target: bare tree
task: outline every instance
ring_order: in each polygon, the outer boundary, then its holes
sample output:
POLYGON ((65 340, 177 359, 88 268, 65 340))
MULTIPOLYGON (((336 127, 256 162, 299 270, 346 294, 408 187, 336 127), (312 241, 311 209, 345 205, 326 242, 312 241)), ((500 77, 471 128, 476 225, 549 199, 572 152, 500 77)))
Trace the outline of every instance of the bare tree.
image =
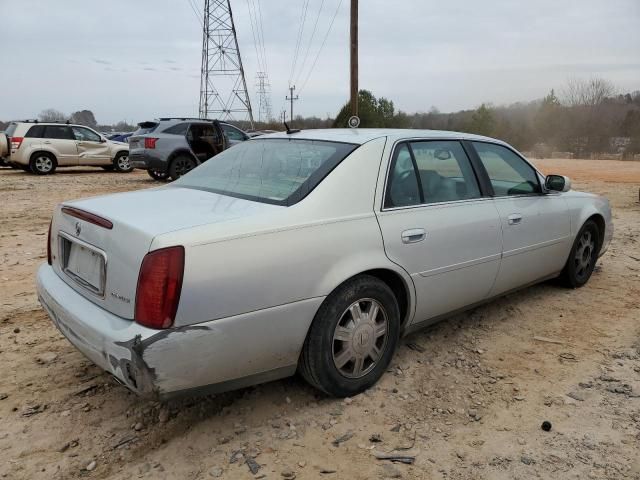
POLYGON ((66 117, 64 113, 60 111, 53 109, 46 109, 40 112, 39 117, 40 121, 45 122, 50 122, 65 121, 66 117))
POLYGON ((567 85, 563 91, 563 103, 568 106, 572 107, 581 106, 587 106, 592 107, 602 104, 605 99, 613 96, 617 93, 613 84, 607 80, 600 78, 594 77, 588 80, 573 78, 568 81, 567 85))

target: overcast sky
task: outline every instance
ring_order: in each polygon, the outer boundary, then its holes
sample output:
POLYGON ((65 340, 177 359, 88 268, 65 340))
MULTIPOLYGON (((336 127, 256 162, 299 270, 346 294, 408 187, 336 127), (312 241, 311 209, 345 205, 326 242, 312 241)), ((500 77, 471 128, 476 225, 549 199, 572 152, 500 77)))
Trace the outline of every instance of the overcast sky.
MULTIPOLYGON (((360 87, 394 100, 396 107, 408 112, 427 111, 434 105, 443 112, 474 108, 483 102, 502 104, 539 98, 555 87, 558 92, 570 77, 600 76, 612 81, 620 91, 640 90, 640 0, 487 0, 360 0, 360 87)), ((187 0, 110 0, 101 2, 82 0, 0 0, 2 63, 0 67, 0 120, 34 117, 47 107, 69 112, 86 108, 92 110, 99 122, 140 121, 166 115, 196 115, 198 110, 201 55, 201 27, 187 0)), ((302 62, 320 5, 324 3, 304 70, 293 75, 301 99, 294 104, 294 113, 322 116, 335 115, 349 93, 349 0, 343 0, 330 35, 306 86, 301 87, 340 0, 310 0, 298 65, 302 62)), ((284 107, 304 0, 252 0, 261 4, 267 63, 274 114, 284 107)), ((252 103, 257 110, 255 76, 258 69, 248 10, 248 0, 231 0, 252 103)), ((193 0, 200 9, 204 0, 193 0)))

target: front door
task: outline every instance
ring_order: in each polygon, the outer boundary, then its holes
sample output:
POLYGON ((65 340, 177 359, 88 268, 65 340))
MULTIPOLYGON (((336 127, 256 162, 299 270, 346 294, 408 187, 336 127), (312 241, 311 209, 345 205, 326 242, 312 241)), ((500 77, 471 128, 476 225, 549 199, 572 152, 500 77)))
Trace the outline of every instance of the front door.
POLYGON ((391 160, 384 198, 384 207, 377 214, 383 237, 387 256, 411 274, 416 290, 416 308, 414 323, 422 322, 449 313, 485 299, 490 293, 499 268, 501 251, 501 237, 500 220, 492 199, 482 194, 472 165, 460 141, 408 141, 396 145, 391 160))
POLYGON ((537 172, 522 158, 510 149, 504 146, 486 142, 472 142, 474 148, 489 177, 494 192, 494 202, 500 216, 500 221, 503 234, 503 249, 500 269, 492 295, 500 294, 558 273, 563 267, 571 247, 570 222, 568 208, 562 196, 556 193, 543 194, 537 172))
POLYGON ((73 126, 72 129, 75 136, 79 157, 79 165, 107 165, 111 164, 111 160, 109 144, 103 140, 101 136, 89 128, 73 126))

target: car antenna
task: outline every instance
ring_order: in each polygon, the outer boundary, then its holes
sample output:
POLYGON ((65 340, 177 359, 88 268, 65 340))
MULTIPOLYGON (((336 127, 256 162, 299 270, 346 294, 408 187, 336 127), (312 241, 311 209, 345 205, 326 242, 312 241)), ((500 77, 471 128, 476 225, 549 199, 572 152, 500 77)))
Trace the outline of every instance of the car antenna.
POLYGON ((283 122, 286 129, 286 133, 289 134, 291 134, 296 133, 302 131, 299 129, 290 129, 290 128, 286 121, 283 122))

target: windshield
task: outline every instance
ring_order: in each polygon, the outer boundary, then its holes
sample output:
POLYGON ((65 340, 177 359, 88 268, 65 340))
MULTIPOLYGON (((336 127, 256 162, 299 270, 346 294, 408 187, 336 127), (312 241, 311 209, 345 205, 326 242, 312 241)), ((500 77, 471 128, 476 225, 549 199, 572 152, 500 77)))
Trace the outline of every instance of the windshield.
POLYGON ((173 183, 174 186, 195 188, 231 196, 280 205, 291 205, 301 200, 336 166, 357 147, 357 145, 324 141, 292 139, 254 139, 237 145, 219 154, 173 183))

